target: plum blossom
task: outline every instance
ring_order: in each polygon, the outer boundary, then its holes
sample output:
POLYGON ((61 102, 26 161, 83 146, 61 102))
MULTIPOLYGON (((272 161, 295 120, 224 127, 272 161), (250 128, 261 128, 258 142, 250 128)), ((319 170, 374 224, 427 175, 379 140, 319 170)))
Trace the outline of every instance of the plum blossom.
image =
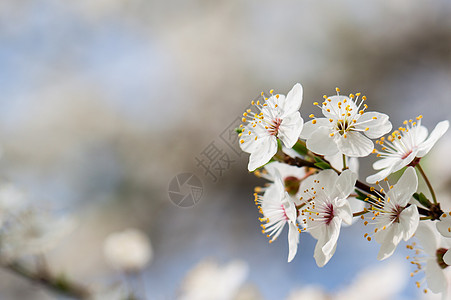
POLYGON ((262 233, 266 234, 268 238, 270 238, 269 242, 271 243, 278 238, 286 224, 288 224, 288 238, 289 248, 288 263, 292 260, 296 254, 299 241, 299 229, 296 222, 297 212, 294 201, 286 191, 280 174, 276 168, 275 170, 274 184, 265 190, 264 194, 262 195, 255 193, 255 202, 258 207, 260 212, 264 216, 259 220, 265 224, 261 225, 262 229, 262 233))
POLYGON ((73 231, 77 222, 73 217, 64 215, 58 216, 53 216, 49 211, 37 209, 33 207, 29 208, 19 213, 14 216, 14 222, 9 222, 3 226, 1 236, 2 243, 1 252, 7 259, 11 260, 19 258, 26 255, 32 255, 45 253, 55 247, 61 239, 73 231))
POLYGON ((300 115, 299 111, 302 101, 303 87, 297 82, 286 96, 278 94, 274 95, 272 89, 270 97, 263 100, 264 103, 252 101, 251 104, 257 108, 258 112, 254 112, 249 108, 243 115, 243 121, 248 123, 245 125, 241 125, 242 131, 239 135, 240 137, 240 146, 242 150, 250 154, 248 170, 253 171, 267 163, 276 154, 278 146, 277 140, 279 139, 285 147, 291 148, 296 142, 302 130, 304 122, 300 115))
MULTIPOLYGON (((451 241, 442 237, 434 231, 430 225, 430 222, 421 222, 415 234, 415 238, 418 240, 419 244, 415 243, 406 247, 412 250, 415 250, 415 255, 406 257, 418 268, 410 275, 413 276, 424 270, 427 288, 423 289, 425 293, 428 289, 435 293, 442 293, 442 299, 450 299, 447 297, 448 283, 445 273, 445 269, 451 265, 451 257, 449 249, 451 248, 451 241)), ((417 287, 420 288, 424 282, 424 279, 416 282, 417 287)))
POLYGON ((414 120, 404 121, 405 127, 401 127, 388 136, 387 140, 383 137, 375 143, 382 146, 381 151, 374 150, 380 159, 373 164, 373 168, 380 171, 375 174, 370 176, 366 179, 368 183, 374 183, 382 180, 391 174, 412 163, 415 158, 421 158, 425 156, 448 129, 449 125, 448 121, 439 122, 429 136, 427 128, 421 125, 421 115, 414 120))
POLYGON ((315 119, 306 123, 301 134, 301 138, 306 139, 306 144, 308 149, 320 155, 332 155, 339 153, 352 157, 363 157, 368 155, 374 150, 374 144, 370 139, 378 138, 387 133, 391 130, 392 126, 387 115, 375 112, 365 112, 367 105, 363 102, 367 99, 363 95, 359 103, 360 93, 352 94, 348 97, 339 94, 339 90, 337 87, 337 95, 329 97, 324 96, 325 100, 320 107, 316 101, 314 104, 322 109, 322 112, 325 118, 316 118, 313 114, 309 116, 315 119))
MULTIPOLYGON (((376 228, 374 230, 374 235, 375 239, 381 246, 380 250, 377 257, 379 260, 383 260, 391 256, 402 239, 406 241, 412 237, 418 227, 419 221, 419 215, 417 206, 413 204, 409 206, 407 206, 413 194, 417 191, 418 179, 413 167, 408 167, 395 186, 392 186, 387 192, 384 199, 378 198, 379 199, 367 198, 369 203, 371 203, 375 221, 376 228)), ((364 225, 368 225, 367 220, 364 225)))
POLYGON ((356 174, 349 170, 345 170, 339 177, 333 170, 323 170, 317 174, 309 177, 302 182, 300 189, 303 196, 300 200, 304 203, 300 209, 301 213, 299 217, 300 223, 305 228, 301 231, 308 231, 314 238, 318 240, 314 252, 314 257, 318 266, 322 267, 328 262, 335 252, 338 238, 342 222, 351 225, 353 216, 350 205, 347 199, 350 194, 353 190, 357 178, 356 174))

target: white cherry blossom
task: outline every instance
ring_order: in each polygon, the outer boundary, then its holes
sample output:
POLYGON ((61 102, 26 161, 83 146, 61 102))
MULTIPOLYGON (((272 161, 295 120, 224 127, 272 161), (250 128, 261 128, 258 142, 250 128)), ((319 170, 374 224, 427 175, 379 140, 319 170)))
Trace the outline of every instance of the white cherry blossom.
POLYGON ((250 154, 248 170, 253 171, 267 163, 276 154, 278 145, 276 140, 279 139, 285 147, 291 148, 296 142, 302 130, 304 123, 299 111, 302 101, 303 88, 298 82, 286 96, 278 94, 274 95, 271 90, 271 96, 261 101, 265 103, 251 101, 252 105, 256 107, 258 111, 254 112, 249 108, 243 115, 243 122, 247 122, 246 125, 241 125, 242 131, 239 135, 240 137, 240 146, 242 150, 250 154))
POLYGON ((410 199, 417 189, 418 183, 418 179, 413 167, 408 167, 397 183, 387 191, 384 199, 378 198, 379 199, 367 198, 371 204, 376 226, 374 233, 375 240, 381 245, 377 258, 383 260, 391 256, 402 239, 406 241, 412 237, 418 227, 419 221, 419 215, 417 206, 413 204, 407 207, 410 199))
MULTIPOLYGON (((419 241, 419 245, 415 242, 407 246, 410 250, 415 250, 415 255, 406 257, 418 268, 410 275, 413 276, 422 271, 425 273, 425 280, 427 284, 427 288, 423 289, 426 293, 428 289, 435 293, 443 293, 442 299, 449 299, 447 294, 448 284, 445 274, 445 269, 451 265, 449 254, 451 246, 451 240, 441 237, 436 231, 432 229, 430 222, 421 222, 418 227, 414 237, 419 241)), ((419 288, 424 284, 424 279, 416 282, 417 287, 419 288)))
POLYGON ((260 212, 264 216, 259 220, 265 224, 261 225, 262 229, 262 233, 266 234, 268 238, 270 238, 269 242, 271 243, 278 238, 286 224, 288 224, 288 238, 289 248, 288 263, 292 260, 296 254, 299 241, 299 229, 296 222, 297 212, 295 204, 293 200, 285 190, 280 173, 276 169, 275 172, 274 183, 261 195, 255 193, 255 202, 258 207, 260 212))
POLYGON ((427 154, 438 140, 448 130, 449 122, 445 121, 439 122, 429 136, 427 128, 421 125, 422 116, 418 116, 415 121, 411 120, 404 122, 405 127, 401 127, 395 131, 386 139, 384 137, 376 142, 382 147, 380 151, 374 150, 378 153, 377 156, 381 158, 373 164, 373 168, 380 171, 375 174, 370 176, 366 179, 368 183, 374 183, 382 180, 391 174, 412 163, 415 158, 421 158, 427 154))
MULTIPOLYGON (((389 132, 392 126, 387 115, 375 112, 365 112, 367 105, 363 102, 367 99, 364 95, 359 102, 360 93, 352 94, 348 97, 339 94, 339 89, 337 87, 337 96, 326 97, 321 107, 322 111, 325 118, 316 118, 313 114, 309 116, 315 119, 306 123, 301 134, 301 138, 306 139, 307 148, 313 152, 322 155, 332 155, 339 153, 352 157, 363 157, 368 155, 374 150, 374 144, 370 139, 378 138, 389 132)), ((314 105, 319 106, 315 101, 314 105)))
POLYGON ((318 266, 322 267, 328 262, 335 252, 338 238, 342 222, 351 225, 353 216, 350 205, 347 199, 350 194, 353 190, 357 178, 356 174, 349 170, 345 170, 339 177, 333 170, 323 170, 317 174, 309 177, 302 182, 300 189, 302 196, 301 200, 304 204, 300 209, 301 214, 299 218, 301 224, 305 228, 301 231, 308 231, 314 238, 318 240, 315 248, 314 257, 318 266))

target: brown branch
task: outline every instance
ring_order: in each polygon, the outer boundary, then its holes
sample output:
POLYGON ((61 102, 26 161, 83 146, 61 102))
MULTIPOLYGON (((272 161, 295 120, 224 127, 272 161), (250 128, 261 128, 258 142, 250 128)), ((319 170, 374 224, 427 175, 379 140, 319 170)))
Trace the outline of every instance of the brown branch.
POLYGON ((16 261, 2 264, 3 267, 11 272, 24 278, 34 283, 36 283, 56 293, 71 297, 75 299, 88 299, 91 293, 89 291, 86 287, 68 280, 68 279, 62 276, 57 277, 53 275, 48 271, 42 272, 32 270, 28 268, 23 264, 16 261))

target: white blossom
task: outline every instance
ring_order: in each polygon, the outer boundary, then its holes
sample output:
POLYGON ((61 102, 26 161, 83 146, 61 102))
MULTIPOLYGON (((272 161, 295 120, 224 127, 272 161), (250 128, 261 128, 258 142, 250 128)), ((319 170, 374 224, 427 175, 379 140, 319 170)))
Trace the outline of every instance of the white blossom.
POLYGON ((318 240, 315 248, 314 257, 318 266, 322 267, 328 262, 335 252, 342 222, 351 224, 353 216, 350 205, 347 199, 350 194, 353 190, 356 182, 356 174, 349 170, 343 171, 339 177, 333 170, 323 170, 316 175, 310 176, 302 182, 300 189, 303 194, 301 200, 305 204, 300 208, 301 214, 299 217, 300 223, 314 238, 318 240))
POLYGON ((375 239, 381 246, 377 259, 381 260, 386 259, 392 255, 401 240, 406 241, 412 237, 418 227, 419 221, 419 215, 417 206, 413 204, 409 206, 407 206, 413 194, 417 191, 418 180, 414 167, 408 167, 397 183, 389 189, 385 195, 384 199, 379 198, 375 199, 371 198, 367 198, 372 206, 372 211, 374 215, 375 223, 374 235, 375 239))
MULTIPOLYGON (((418 268, 410 275, 413 276, 423 271, 425 276, 425 280, 427 284, 427 288, 423 289, 426 293, 428 289, 435 293, 443 293, 442 299, 449 299, 447 294, 448 286, 448 282, 445 273, 445 269, 451 265, 451 261, 444 259, 444 256, 451 247, 451 240, 443 238, 431 227, 430 222, 421 222, 415 234, 415 238, 418 240, 419 244, 413 243, 407 246, 410 249, 415 250, 415 255, 406 257, 418 268)), ((419 288, 424 284, 424 279, 416 282, 417 287, 419 288)))
POLYGON ((276 154, 278 145, 277 138, 281 141, 283 145, 289 148, 293 147, 297 140, 303 127, 303 120, 300 115, 299 111, 302 101, 303 88, 298 82, 286 96, 278 94, 273 95, 271 90, 271 96, 261 101, 265 103, 251 101, 258 111, 254 112, 249 108, 243 115, 243 122, 247 122, 246 126, 241 125, 242 131, 239 135, 240 137, 240 146, 242 150, 250 154, 248 167, 249 171, 253 171, 267 163, 276 154))
POLYGON ((376 142, 382 147, 380 151, 374 150, 378 153, 377 156, 381 158, 373 164, 373 168, 380 171, 375 174, 370 176, 366 179, 368 183, 374 183, 382 180, 391 174, 412 163, 415 158, 421 158, 425 156, 448 129, 449 125, 448 121, 439 122, 429 136, 427 128, 421 125, 422 116, 418 116, 415 122, 412 120, 404 121, 405 127, 401 127, 395 131, 386 139, 384 137, 376 142))
POLYGON ((266 234, 268 238, 270 238, 269 242, 271 243, 278 238, 286 224, 288 224, 288 238, 289 248, 288 263, 292 260, 296 254, 299 241, 299 229, 296 222, 297 210, 294 201, 285 190, 280 173, 275 169, 274 184, 268 187, 262 196, 255 192, 255 202, 258 207, 260 212, 264 216, 259 220, 265 224, 261 225, 262 229, 262 233, 266 234))
POLYGON ((52 249, 61 239, 72 231, 75 226, 75 222, 73 218, 66 216, 52 216, 49 211, 38 210, 34 208, 29 208, 14 216, 14 221, 9 222, 4 227, 1 236, 1 250, 3 255, 8 259, 15 259, 25 255, 30 255, 41 254, 52 249))
MULTIPOLYGON (((324 118, 316 118, 313 114, 309 116, 315 119, 306 123, 301 134, 301 138, 306 139, 306 144, 308 149, 320 155, 332 155, 339 153, 352 157, 363 157, 368 155, 374 150, 374 144, 370 139, 378 138, 390 131, 392 127, 387 115, 375 112, 365 112, 367 105, 363 103, 366 99, 364 95, 359 102, 360 92, 355 95, 345 96, 339 95, 339 89, 337 88, 337 96, 326 97, 321 107, 324 118)), ((320 106, 315 101, 315 105, 320 106)))
POLYGON ((103 249, 106 260, 112 267, 120 271, 127 272, 133 272, 142 270, 153 258, 153 253, 150 241, 147 235, 138 229, 130 228, 120 232, 110 234, 105 240, 103 249))

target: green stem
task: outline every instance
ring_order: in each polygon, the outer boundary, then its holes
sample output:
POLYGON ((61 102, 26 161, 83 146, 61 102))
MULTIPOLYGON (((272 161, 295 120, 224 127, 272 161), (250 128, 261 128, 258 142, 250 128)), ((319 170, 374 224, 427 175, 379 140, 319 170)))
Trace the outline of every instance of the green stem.
POLYGON ((347 169, 346 161, 346 157, 344 153, 342 156, 343 160, 343 170, 342 168, 343 171, 347 169))
POLYGON ((432 197, 434 203, 437 204, 437 201, 435 193, 433 188, 429 180, 424 171, 419 163, 416 166, 416 167, 422 176, 427 185, 432 197))

